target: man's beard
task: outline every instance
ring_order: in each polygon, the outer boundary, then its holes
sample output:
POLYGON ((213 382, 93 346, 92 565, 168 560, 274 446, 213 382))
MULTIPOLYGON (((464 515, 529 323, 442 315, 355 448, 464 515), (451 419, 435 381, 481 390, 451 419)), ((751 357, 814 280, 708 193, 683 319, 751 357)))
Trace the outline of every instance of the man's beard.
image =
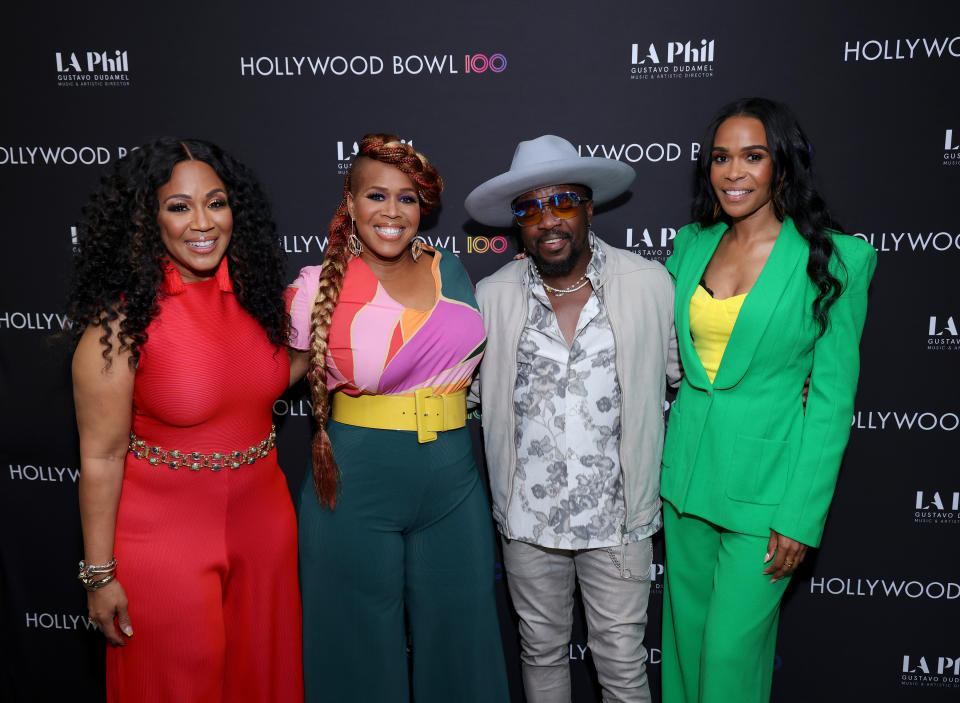
POLYGON ((586 237, 578 248, 573 238, 568 236, 565 232, 552 232, 542 236, 541 239, 548 237, 552 234, 561 234, 567 238, 571 243, 570 254, 566 259, 558 262, 553 262, 545 261, 538 255, 537 251, 530 252, 530 255, 533 259, 541 275, 548 277, 563 276, 569 274, 576 265, 580 257, 588 245, 586 237))

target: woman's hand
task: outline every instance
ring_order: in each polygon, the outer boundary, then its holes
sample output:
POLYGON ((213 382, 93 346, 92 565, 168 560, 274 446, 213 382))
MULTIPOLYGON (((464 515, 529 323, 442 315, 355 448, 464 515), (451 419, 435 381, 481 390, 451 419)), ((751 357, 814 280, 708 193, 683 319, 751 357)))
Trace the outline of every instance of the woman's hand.
POLYGON ((792 574, 804 559, 808 549, 807 545, 801 543, 793 539, 780 534, 771 529, 771 534, 768 542, 767 553, 763 563, 773 562, 762 573, 772 575, 771 583, 792 574))
POLYGON ((114 624, 115 617, 121 630, 128 638, 133 636, 133 630, 128 611, 128 601, 124 589, 118 581, 114 580, 102 588, 88 593, 88 609, 89 621, 101 630, 110 644, 114 646, 124 646, 125 642, 114 624))

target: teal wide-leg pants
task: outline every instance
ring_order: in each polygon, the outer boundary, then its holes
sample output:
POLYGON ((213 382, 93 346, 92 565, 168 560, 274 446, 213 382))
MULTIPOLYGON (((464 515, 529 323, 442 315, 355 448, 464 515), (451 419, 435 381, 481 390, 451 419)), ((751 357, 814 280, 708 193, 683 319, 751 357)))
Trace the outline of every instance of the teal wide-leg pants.
POLYGON ((789 580, 784 578, 771 585, 771 576, 762 574, 769 535, 762 537, 727 531, 709 522, 690 515, 679 515, 671 504, 664 502, 666 557, 662 651, 662 687, 664 703, 766 703, 770 697, 780 602, 789 580))
POLYGON ((332 702, 394 703, 408 701, 411 689, 415 703, 485 702, 509 700, 494 589, 494 530, 488 503, 472 454, 468 429, 440 432, 436 441, 419 445, 416 432, 375 430, 329 422, 329 434, 342 475, 342 491, 334 511, 319 507, 310 470, 306 472, 299 499, 300 565, 304 620, 304 675, 307 701, 332 702), (411 681, 405 613, 410 635, 411 681))

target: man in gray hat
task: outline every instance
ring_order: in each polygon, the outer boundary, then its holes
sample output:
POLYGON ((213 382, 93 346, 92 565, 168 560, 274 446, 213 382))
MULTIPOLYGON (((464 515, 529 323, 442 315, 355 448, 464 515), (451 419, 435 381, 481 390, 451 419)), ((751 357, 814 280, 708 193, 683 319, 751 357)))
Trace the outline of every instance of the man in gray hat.
POLYGON ((523 679, 528 702, 570 702, 569 647, 575 583, 579 580, 592 650, 605 701, 649 701, 643 642, 650 585, 651 537, 661 527, 659 479, 664 430, 663 411, 665 384, 679 381, 672 280, 663 266, 607 244, 591 231, 594 205, 611 200, 626 190, 636 175, 629 165, 610 159, 580 157, 573 146, 563 138, 548 135, 518 144, 510 170, 478 186, 464 202, 469 215, 486 226, 515 226, 526 258, 512 261, 477 285, 477 295, 489 338, 477 382, 494 514, 501 535, 508 588, 520 619, 523 679))

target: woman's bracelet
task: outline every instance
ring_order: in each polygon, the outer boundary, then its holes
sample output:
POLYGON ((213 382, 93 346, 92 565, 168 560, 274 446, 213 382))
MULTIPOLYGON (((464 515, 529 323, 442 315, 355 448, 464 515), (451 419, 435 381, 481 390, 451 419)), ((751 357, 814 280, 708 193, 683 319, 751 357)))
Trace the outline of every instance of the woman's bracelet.
POLYGON ((112 573, 104 578, 97 580, 87 579, 81 578, 81 581, 85 589, 89 592, 95 591, 103 587, 115 579, 115 573, 112 573))
POLYGON ((84 561, 79 561, 79 571, 78 578, 81 582, 84 588, 89 592, 94 591, 106 585, 115 578, 115 574, 117 565, 117 561, 115 557, 105 565, 89 565, 84 561))

